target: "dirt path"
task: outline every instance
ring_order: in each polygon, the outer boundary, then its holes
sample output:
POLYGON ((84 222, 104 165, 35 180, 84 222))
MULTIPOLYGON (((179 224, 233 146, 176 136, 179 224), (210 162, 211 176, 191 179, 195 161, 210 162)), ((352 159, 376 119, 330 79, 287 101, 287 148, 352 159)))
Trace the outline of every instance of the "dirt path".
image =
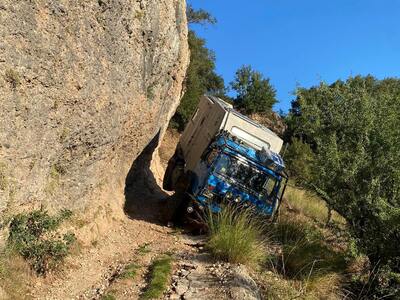
POLYGON ((258 299, 257 287, 243 269, 232 266, 215 262, 206 254, 202 252, 195 237, 185 236, 166 226, 167 222, 173 213, 175 197, 163 191, 159 186, 161 178, 163 164, 166 164, 166 158, 173 153, 177 138, 171 142, 171 136, 167 134, 167 140, 161 150, 161 158, 154 154, 157 143, 150 143, 134 163, 127 177, 125 191, 119 196, 125 198, 124 212, 126 216, 123 220, 115 222, 107 234, 90 247, 81 249, 80 254, 69 258, 64 269, 61 273, 44 278, 39 278, 31 290, 31 296, 35 299, 99 299, 110 293, 117 299, 138 299, 146 284, 146 275, 153 259, 158 256, 167 252, 172 253, 175 259, 172 281, 169 289, 163 298, 171 299, 258 299), (133 265, 135 274, 129 278, 120 275, 128 267, 133 265))
POLYGON ((108 235, 98 242, 98 246, 94 246, 88 249, 84 249, 78 257, 71 258, 67 263, 68 269, 55 278, 47 278, 37 282, 36 286, 32 291, 33 298, 40 299, 97 299, 103 292, 116 272, 134 258, 135 251, 142 245, 151 245, 153 253, 160 253, 168 251, 185 251, 185 245, 178 242, 177 237, 172 234, 172 230, 168 228, 143 221, 133 220, 128 220, 123 222, 116 228, 110 231, 108 235))
POLYGON ((31 296, 35 299, 98 299, 103 293, 119 270, 135 258, 135 250, 144 245, 151 245, 152 250, 144 264, 151 260, 152 256, 159 253, 187 251, 191 247, 179 242, 178 237, 173 234, 173 230, 165 226, 169 217, 170 206, 167 201, 170 196, 159 187, 160 178, 156 178, 151 170, 151 163, 160 164, 158 160, 153 160, 153 154, 158 144, 155 138, 143 151, 135 161, 127 177, 125 191, 116 196, 122 198, 121 202, 125 202, 124 210, 126 217, 122 220, 110 225, 110 230, 94 245, 88 248, 81 249, 80 254, 69 258, 66 262, 66 266, 60 274, 38 279, 31 291, 31 296))

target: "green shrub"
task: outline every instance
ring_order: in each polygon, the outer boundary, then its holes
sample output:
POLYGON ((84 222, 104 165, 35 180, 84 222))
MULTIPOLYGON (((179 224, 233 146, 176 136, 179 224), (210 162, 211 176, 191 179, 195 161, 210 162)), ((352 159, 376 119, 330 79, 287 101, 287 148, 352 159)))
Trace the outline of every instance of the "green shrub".
POLYGON ((75 241, 75 236, 71 233, 67 233, 61 236, 55 232, 63 221, 71 216, 71 212, 67 210, 63 210, 57 216, 51 216, 44 210, 40 209, 24 214, 18 214, 12 218, 9 228, 8 247, 12 248, 28 262, 32 268, 40 275, 45 275, 48 271, 57 267, 69 253, 71 246, 75 241))
POLYGON ((264 255, 264 249, 262 241, 263 226, 249 209, 245 210, 239 210, 230 206, 222 207, 221 212, 217 214, 209 213, 207 219, 210 237, 207 243, 207 247, 215 258, 234 263, 252 264, 260 260, 264 255))
MULTIPOLYGON (((389 268, 391 273, 400 273, 400 265, 397 260, 400 255, 399 247, 400 227, 400 195, 399 191, 400 181, 400 144, 398 128, 400 128, 400 80, 396 78, 387 78, 379 80, 369 75, 351 77, 344 81, 339 80, 329 85, 322 83, 314 87, 297 89, 296 98, 292 103, 292 108, 286 119, 291 137, 298 137, 308 144, 313 151, 314 162, 311 167, 314 176, 309 184, 331 207, 347 220, 351 234, 354 238, 360 251, 368 256, 372 273, 381 268, 389 268)), ((376 292, 386 296, 385 288, 381 291, 378 283, 376 292)), ((389 284, 393 284, 393 289, 399 289, 394 280, 388 280, 389 284)))
POLYGON ((141 299, 153 299, 160 298, 166 289, 171 276, 172 268, 172 259, 170 255, 164 255, 154 260, 150 268, 150 275, 149 273, 150 280, 145 292, 141 295, 141 299))

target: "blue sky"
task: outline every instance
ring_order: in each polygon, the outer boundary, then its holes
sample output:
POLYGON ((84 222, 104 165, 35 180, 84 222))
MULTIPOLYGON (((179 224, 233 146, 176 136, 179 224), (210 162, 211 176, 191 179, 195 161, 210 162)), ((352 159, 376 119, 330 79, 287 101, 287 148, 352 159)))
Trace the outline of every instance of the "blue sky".
POLYGON ((363 74, 371 74, 379 78, 399 76, 400 72, 400 0, 282 0, 278 1, 266 0, 187 0, 196 8, 202 8, 212 13, 218 20, 217 25, 204 27, 196 25, 192 27, 199 35, 207 40, 207 46, 216 53, 217 72, 223 76, 226 83, 232 81, 235 72, 242 64, 249 64, 269 78, 277 90, 277 97, 280 102, 274 109, 287 111, 290 107, 290 102, 293 98, 293 92, 298 85, 308 87, 318 84, 320 80, 330 83, 338 79, 345 79, 352 75, 363 74))

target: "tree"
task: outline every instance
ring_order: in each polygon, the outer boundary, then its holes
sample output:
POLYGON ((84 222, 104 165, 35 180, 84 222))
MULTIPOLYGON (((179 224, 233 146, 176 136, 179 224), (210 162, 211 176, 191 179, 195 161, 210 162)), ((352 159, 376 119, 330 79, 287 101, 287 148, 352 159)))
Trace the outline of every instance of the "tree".
POLYGON ((236 75, 234 80, 231 84, 232 89, 236 91, 237 95, 234 102, 236 107, 244 112, 249 114, 254 113, 267 113, 272 111, 273 105, 277 102, 276 97, 276 91, 270 83, 268 78, 264 78, 261 73, 252 69, 251 66, 244 66, 236 71, 236 75))
POLYGON ((186 11, 188 23, 193 24, 204 24, 202 25, 211 24, 216 24, 217 21, 215 17, 214 17, 208 12, 202 9, 196 10, 189 4, 187 7, 187 13, 186 11))
POLYGON ((356 76, 344 81, 338 81, 330 85, 322 83, 318 86, 308 89, 300 88, 297 92, 297 97, 287 118, 289 129, 293 137, 298 137, 309 144, 315 155, 312 172, 316 175, 307 184, 312 187, 327 201, 329 206, 341 214, 347 221, 359 248, 369 257, 372 267, 379 271, 374 281, 382 296, 388 294, 400 296, 400 203, 400 79, 378 80, 371 76, 356 76))
POLYGON ((285 163, 289 171, 290 175, 300 180, 307 182, 311 181, 315 175, 314 173, 314 164, 315 156, 309 144, 303 142, 297 138, 293 138, 284 156, 285 163))
MULTIPOLYGON (((215 72, 215 54, 206 47, 206 41, 196 35, 196 34, 193 30, 189 30, 188 39, 190 54, 190 63, 187 72, 185 81, 186 91, 176 112, 172 119, 172 126, 181 131, 185 128, 184 127, 194 112, 198 104, 200 97, 204 94, 210 94, 222 97, 225 95, 225 87, 223 78, 215 72)), ((189 23, 208 24, 208 23, 213 24, 217 21, 209 13, 203 10, 195 10, 190 6, 188 6, 187 14, 189 23)))

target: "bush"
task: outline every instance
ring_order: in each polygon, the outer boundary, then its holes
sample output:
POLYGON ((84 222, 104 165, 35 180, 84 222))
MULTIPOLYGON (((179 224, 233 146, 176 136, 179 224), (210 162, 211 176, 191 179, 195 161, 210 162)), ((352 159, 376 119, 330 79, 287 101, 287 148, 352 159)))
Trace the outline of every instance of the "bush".
POLYGON ((222 207, 221 213, 216 214, 208 213, 207 222, 209 229, 210 236, 207 243, 207 247, 215 258, 234 263, 252 264, 260 260, 264 255, 264 249, 262 239, 263 227, 251 210, 239 210, 230 206, 222 207))
POLYGON ((67 233, 61 236, 56 233, 56 230, 63 221, 71 216, 71 212, 66 210, 61 211, 57 216, 50 216, 47 212, 42 210, 36 210, 26 214, 19 214, 13 217, 9 227, 8 247, 13 249, 26 260, 37 274, 44 275, 49 271, 57 267, 69 253, 71 246, 75 241, 75 236, 71 233, 67 233))
MULTIPOLYGON (((400 273, 400 265, 397 260, 400 255, 399 241, 400 237, 400 195, 399 191, 400 181, 400 144, 398 128, 400 127, 400 80, 396 78, 377 79, 371 76, 356 76, 343 81, 337 81, 330 85, 324 83, 308 89, 302 88, 297 89, 297 95, 287 119, 289 130, 293 137, 297 137, 309 144, 314 154, 313 173, 319 176, 313 176, 310 186, 336 211, 346 219, 350 227, 349 231, 354 238, 360 251, 368 256, 373 273, 378 269, 390 269, 389 273, 400 273)), ((386 296, 386 288, 377 281, 375 292, 386 296)), ((396 280, 382 280, 387 283, 394 289, 399 289, 396 280)))

